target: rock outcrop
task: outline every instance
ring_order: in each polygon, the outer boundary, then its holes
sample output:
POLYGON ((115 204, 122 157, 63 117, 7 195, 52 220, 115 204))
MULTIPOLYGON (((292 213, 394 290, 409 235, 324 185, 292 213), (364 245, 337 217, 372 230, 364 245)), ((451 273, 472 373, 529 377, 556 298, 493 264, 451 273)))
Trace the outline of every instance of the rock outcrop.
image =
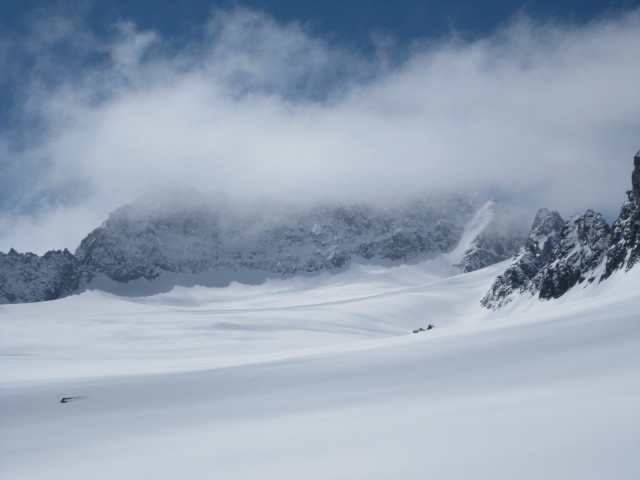
POLYGON ((499 276, 481 302, 484 307, 496 309, 504 306, 520 294, 527 294, 545 300, 559 298, 576 285, 605 280, 615 272, 621 270, 627 271, 640 261, 640 162, 640 151, 634 158, 634 170, 632 174, 632 190, 627 192, 628 200, 623 204, 619 217, 610 229, 601 215, 589 209, 584 215, 575 216, 559 228, 562 222, 558 214, 551 217, 544 210, 539 213, 526 244, 503 274, 499 276), (539 229, 539 224, 544 218, 548 224, 550 235, 546 236, 539 229), (544 247, 539 247, 539 239, 545 239, 544 247))
POLYGON ((636 200, 636 204, 640 206, 640 151, 634 156, 634 171, 632 175, 632 190, 634 194, 636 200))
POLYGON ((640 262, 640 152, 638 152, 634 158, 634 170, 632 176, 632 190, 627 192, 628 199, 622 206, 619 217, 613 224, 611 245, 607 254, 607 259, 605 271, 601 279, 609 278, 615 271, 623 269, 627 271, 635 265, 640 262))
POLYGON ((558 212, 545 209, 538 210, 525 244, 506 270, 496 279, 490 290, 481 301, 482 305, 488 308, 498 308, 510 302, 513 296, 527 292, 533 293, 538 290, 536 279, 540 271, 549 264, 553 256, 553 251, 560 242, 564 225, 564 221, 558 212))
POLYGON ((606 255, 610 242, 610 236, 611 230, 601 214, 589 210, 583 215, 575 216, 566 223, 562 230, 559 244, 554 248, 550 261, 537 275, 534 283, 539 290, 539 299, 549 299, 558 298, 563 295, 571 288, 586 281, 591 282, 595 280, 594 272, 598 269, 606 255))
POLYGON ((68 250, 60 251, 50 251, 41 256, 30 253, 21 254, 12 249, 6 254, 0 252, 0 303, 15 303, 39 301, 56 299, 66 295, 75 290, 81 285, 82 273, 78 260, 68 250))

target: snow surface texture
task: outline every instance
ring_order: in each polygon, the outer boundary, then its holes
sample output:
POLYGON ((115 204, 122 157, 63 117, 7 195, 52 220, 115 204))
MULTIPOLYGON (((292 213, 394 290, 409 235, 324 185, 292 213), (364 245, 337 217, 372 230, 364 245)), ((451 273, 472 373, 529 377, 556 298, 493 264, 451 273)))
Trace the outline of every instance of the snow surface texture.
POLYGON ((97 288, 120 294, 151 294, 169 290, 176 285, 224 286, 232 281, 259 284, 268 278, 315 274, 322 271, 339 271, 354 263, 389 265, 418 261, 445 253, 455 271, 471 271, 507 259, 517 251, 524 241, 524 234, 496 203, 460 195, 447 195, 419 199, 382 207, 362 204, 350 205, 327 204, 313 207, 282 206, 270 203, 248 206, 231 205, 226 199, 189 190, 181 190, 169 195, 146 198, 116 210, 103 225, 89 234, 81 243, 74 256, 66 252, 50 252, 41 258, 32 254, 0 253, 0 303, 32 302, 62 297, 85 288, 97 288))
POLYGON ((638 202, 640 195, 640 153, 634 157, 634 170, 632 174, 632 191, 627 192, 628 200, 623 205, 619 216, 611 229, 601 215, 589 209, 585 214, 575 216, 565 223, 558 213, 542 209, 538 212, 525 245, 502 274, 498 277, 482 300, 482 306, 495 309, 503 307, 519 295, 537 296, 543 300, 559 298, 577 284, 584 286, 592 282, 605 280, 618 270, 629 270, 640 261, 640 206, 638 202))
POLYGON ((53 302, 1 306, 0 477, 15 480, 98 480, 118 478, 186 479, 223 478, 229 480, 253 478, 374 480, 394 478, 596 480, 634 480, 640 477, 640 408, 640 331, 638 327, 640 268, 616 271, 607 281, 571 290, 559 300, 543 302, 521 296, 499 311, 482 309, 478 302, 504 264, 443 279, 436 260, 396 267, 356 266, 342 273, 270 281, 262 285, 232 284, 225 288, 177 287, 168 293, 131 299, 90 291, 53 302), (436 328, 416 334, 411 331, 430 324, 436 328), (82 401, 60 403, 62 398, 83 397, 82 401))

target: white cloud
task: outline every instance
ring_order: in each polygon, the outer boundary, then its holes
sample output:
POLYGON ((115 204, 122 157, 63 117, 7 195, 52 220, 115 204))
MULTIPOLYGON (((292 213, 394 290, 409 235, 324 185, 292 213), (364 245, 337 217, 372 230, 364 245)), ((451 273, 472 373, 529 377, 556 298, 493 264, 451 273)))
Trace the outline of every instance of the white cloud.
POLYGON ((28 216, 17 207, 1 215, 0 250, 75 247, 83 235, 102 220, 106 212, 135 197, 139 189, 176 181, 241 196, 272 196, 293 199, 337 196, 366 197, 435 190, 450 190, 474 193, 496 192, 526 204, 560 209, 565 216, 592 207, 613 215, 630 185, 631 159, 640 142, 640 57, 640 15, 638 11, 584 26, 536 25, 522 18, 491 37, 470 43, 455 40, 415 46, 407 61, 393 67, 381 55, 372 60, 312 37, 300 25, 280 25, 263 15, 241 9, 233 13, 217 12, 202 37, 176 50, 168 47, 156 33, 136 31, 134 25, 123 23, 109 45, 94 45, 96 51, 110 52, 110 60, 97 68, 80 70, 53 89, 33 88, 29 104, 45 127, 37 142, 19 152, 11 151, 12 159, 42 166, 15 180, 15 190, 9 192, 13 205, 32 204, 28 216), (64 201, 34 203, 64 191, 64 201), (43 235, 52 228, 60 229, 57 235, 43 235))

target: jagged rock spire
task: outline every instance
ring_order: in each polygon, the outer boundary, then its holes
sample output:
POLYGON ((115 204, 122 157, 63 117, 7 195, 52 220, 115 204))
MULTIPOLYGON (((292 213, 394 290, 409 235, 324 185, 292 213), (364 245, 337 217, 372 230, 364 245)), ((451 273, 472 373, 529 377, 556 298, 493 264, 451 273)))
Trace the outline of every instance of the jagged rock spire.
POLYGON ((516 256, 509 267, 500 275, 496 279, 494 283, 480 303, 485 307, 495 309, 499 308, 510 302, 515 295, 522 294, 526 292, 535 293, 539 292, 539 282, 535 282, 541 270, 550 263, 554 250, 560 242, 563 228, 565 223, 558 212, 542 208, 537 213, 525 245, 516 256))
POLYGON ((636 203, 640 206, 640 151, 634 156, 634 170, 632 174, 632 188, 636 198, 636 203))
POLYGON ((543 299, 558 298, 578 283, 590 283, 597 280, 596 274, 604 261, 604 272, 599 281, 605 280, 615 272, 621 270, 627 271, 640 262, 640 150, 634 157, 634 169, 632 175, 632 190, 628 191, 628 199, 623 205, 618 218, 610 229, 601 215, 589 210, 583 215, 574 217, 563 225, 558 236, 559 227, 563 222, 543 209, 539 212, 526 245, 505 272, 497 278, 491 289, 482 300, 482 305, 489 308, 499 308, 507 303, 517 294, 529 293, 543 299), (544 222, 549 224, 548 232, 555 232, 554 236, 545 237, 544 222), (545 238, 546 251, 540 247, 540 238, 545 238))
POLYGON ((622 269, 628 270, 640 261, 640 151, 634 156, 634 170, 632 174, 632 190, 627 192, 628 196, 628 200, 623 205, 618 218, 613 225, 613 230, 611 246, 608 252, 606 266, 602 279, 606 279, 616 271, 622 269))

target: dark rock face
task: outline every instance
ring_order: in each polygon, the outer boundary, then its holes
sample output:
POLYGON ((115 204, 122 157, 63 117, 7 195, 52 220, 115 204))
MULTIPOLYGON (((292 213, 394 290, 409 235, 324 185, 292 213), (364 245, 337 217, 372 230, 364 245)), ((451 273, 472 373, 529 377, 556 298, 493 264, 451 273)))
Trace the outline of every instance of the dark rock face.
POLYGON ((480 303, 487 308, 498 308, 510 302, 513 295, 519 293, 532 292, 537 290, 535 279, 538 274, 549 262, 553 255, 553 250, 560 242, 564 221, 558 212, 540 209, 534 220, 531 231, 524 246, 516 256, 510 266, 496 280, 489 291, 480 303))
POLYGON ((590 210, 583 215, 574 217, 565 223, 557 212, 549 212, 545 209, 540 211, 536 217, 532 230, 525 246, 504 273, 497 278, 492 287, 480 303, 487 308, 498 308, 510 302, 514 293, 537 295, 542 299, 558 298, 578 283, 595 280, 592 273, 602 262, 606 254, 610 240, 610 229, 602 216, 590 210))
POLYGON ((57 299, 79 288, 82 276, 82 272, 77 260, 68 250, 60 251, 50 251, 41 257, 31 253, 20 254, 12 249, 6 254, 0 252, 0 303, 28 302, 57 299))
POLYGON ((618 219, 614 222, 611 243, 607 256, 606 269, 601 279, 605 279, 612 275, 615 271, 622 269, 627 271, 635 265, 640 262, 640 151, 634 156, 634 170, 632 174, 632 190, 627 192, 628 199, 623 205, 618 219))
POLYGON ((634 171, 632 175, 632 190, 635 195, 636 203, 638 205, 640 205, 640 151, 634 156, 634 171))
POLYGON ((375 208, 363 205, 345 206, 326 206, 282 214, 270 212, 246 216, 229 208, 214 208, 204 205, 171 211, 150 211, 133 206, 122 207, 112 214, 104 225, 90 233, 82 242, 76 253, 77 258, 90 272, 101 273, 118 282, 128 282, 139 278, 154 279, 163 272, 194 273, 223 269, 232 270, 244 269, 285 275, 339 269, 358 257, 368 260, 405 262, 423 255, 450 251, 456 246, 468 221, 478 207, 475 199, 453 195, 445 201, 417 201, 387 209, 375 208))
POLYGON ((536 283, 540 290, 539 298, 544 299, 558 298, 567 292, 572 287, 587 280, 591 283, 595 278, 592 274, 602 262, 607 252, 610 241, 611 230, 601 214, 589 210, 583 215, 574 217, 567 222, 563 228, 559 244, 554 248, 550 262, 538 275, 536 283))
POLYGON ((607 261, 605 271, 602 277, 603 280, 611 276, 615 271, 623 269, 627 271, 640 261, 640 210, 636 200, 636 193, 628 191, 628 200, 624 203, 619 216, 613 226, 611 245, 607 254, 607 261))
MULTIPOLYGON (((533 231, 526 245, 506 271, 499 277, 482 301, 482 305, 489 308, 499 308, 509 302, 513 297, 514 292, 523 293, 527 292, 546 300, 560 297, 577 284, 604 280, 620 269, 627 271, 640 261, 640 151, 634 158, 634 170, 632 176, 632 191, 627 192, 628 200, 623 204, 620 215, 611 229, 606 223, 601 215, 589 210, 583 215, 574 217, 563 225, 559 237, 551 236, 543 249, 535 248, 540 234, 533 231), (598 280, 597 275, 604 261, 604 272, 598 280)), ((549 220, 549 225, 553 225, 552 229, 557 229, 559 223, 549 220)))

